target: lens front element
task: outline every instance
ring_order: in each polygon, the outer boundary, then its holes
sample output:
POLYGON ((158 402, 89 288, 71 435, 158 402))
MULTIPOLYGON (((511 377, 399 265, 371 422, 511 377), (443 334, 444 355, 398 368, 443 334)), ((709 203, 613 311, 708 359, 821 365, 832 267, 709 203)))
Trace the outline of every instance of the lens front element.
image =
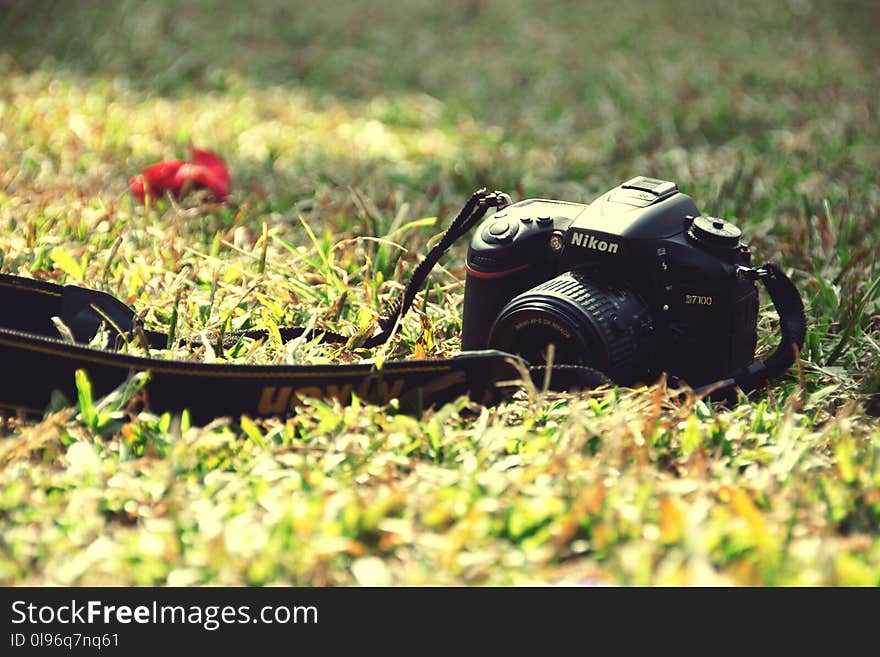
POLYGON ((654 327, 648 307, 635 293, 625 286, 591 280, 582 273, 576 271, 565 273, 517 296, 502 309, 490 332, 488 347, 520 355, 532 364, 545 363, 548 344, 555 345, 554 362, 585 365, 601 370, 619 385, 632 385, 650 380, 654 353, 654 327))

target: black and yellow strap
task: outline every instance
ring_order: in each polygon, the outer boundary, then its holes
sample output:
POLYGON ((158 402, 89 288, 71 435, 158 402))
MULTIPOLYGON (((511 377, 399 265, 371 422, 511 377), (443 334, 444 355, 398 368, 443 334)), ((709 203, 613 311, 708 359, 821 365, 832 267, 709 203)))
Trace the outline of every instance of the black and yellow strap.
MULTIPOLYGON (((102 324, 111 335, 110 345, 144 336, 151 347, 165 347, 168 336, 158 332, 140 332, 135 312, 116 298, 100 291, 70 285, 66 286, 0 273, 0 361, 3 371, 0 381, 0 408, 37 414, 44 411, 56 389, 72 400, 77 398, 75 372, 80 369, 87 371, 95 395, 107 394, 137 372, 150 372, 143 399, 152 412, 189 410, 194 422, 203 423, 220 416, 283 416, 293 413, 303 397, 334 397, 347 404, 354 394, 366 401, 382 404, 396 398, 404 410, 424 409, 467 395, 476 402, 491 405, 515 390, 527 370, 537 386, 543 385, 543 368, 529 368, 520 358, 498 351, 473 351, 446 359, 403 361, 386 361, 380 369, 372 364, 298 365, 247 365, 178 361, 91 347, 88 342, 102 324), (57 317, 73 336, 74 342, 62 340, 51 318, 57 317)), ((593 387, 610 381, 600 373, 582 367, 556 367, 551 384, 559 389, 593 387)), ((303 329, 281 330, 285 340, 301 336, 303 329)), ((326 341, 342 341, 342 335, 323 334, 326 341)), ((247 331, 249 337, 264 337, 265 331, 247 331)))

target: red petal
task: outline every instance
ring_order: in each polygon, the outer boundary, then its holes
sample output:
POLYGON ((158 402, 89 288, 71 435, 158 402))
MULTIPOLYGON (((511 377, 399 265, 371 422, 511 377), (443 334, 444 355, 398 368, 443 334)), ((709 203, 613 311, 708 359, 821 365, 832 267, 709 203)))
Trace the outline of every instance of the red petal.
POLYGON ((194 164, 202 166, 209 171, 216 180, 221 181, 225 190, 222 196, 228 195, 229 177, 229 170, 224 160, 214 152, 194 147, 191 147, 191 160, 194 164))
POLYGON ((139 175, 130 177, 129 182, 130 189, 132 193, 141 203, 145 203, 145 194, 146 196, 145 184, 143 175, 139 175))
POLYGON ((194 183, 198 186, 206 188, 212 191, 220 200, 224 200, 228 194, 228 182, 218 175, 210 168, 197 164, 193 164, 187 163, 180 167, 175 176, 175 183, 181 188, 187 183, 194 183))
POLYGON ((214 152, 194 147, 191 147, 191 161, 196 164, 209 168, 218 175, 223 177, 228 178, 228 169, 224 160, 214 152))
POLYGON ((143 169, 143 174, 151 186, 161 186, 166 187, 171 183, 180 167, 184 165, 184 160, 166 160, 150 165, 143 169))
POLYGON ((144 168, 141 174, 130 178, 129 183, 132 194, 143 203, 147 194, 157 199, 168 192, 179 197, 188 183, 211 190, 219 200, 225 200, 229 192, 229 170, 223 159, 215 153, 207 150, 191 147, 191 163, 175 159, 158 162, 144 168))
POLYGON ((140 175, 129 180, 133 194, 143 202, 145 196, 148 192, 152 198, 161 198, 167 190, 176 195, 180 193, 181 187, 175 183, 176 172, 186 163, 180 160, 166 160, 145 167, 140 175))

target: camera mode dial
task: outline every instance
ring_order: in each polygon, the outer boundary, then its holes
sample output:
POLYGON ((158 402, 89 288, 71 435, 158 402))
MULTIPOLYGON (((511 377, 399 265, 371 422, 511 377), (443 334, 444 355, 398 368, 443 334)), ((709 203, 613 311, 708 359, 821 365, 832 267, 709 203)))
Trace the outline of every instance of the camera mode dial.
POLYGON ((740 244, 741 230, 735 225, 726 220, 709 216, 701 215, 694 219, 687 233, 689 237, 700 245, 726 249, 734 249, 740 244))

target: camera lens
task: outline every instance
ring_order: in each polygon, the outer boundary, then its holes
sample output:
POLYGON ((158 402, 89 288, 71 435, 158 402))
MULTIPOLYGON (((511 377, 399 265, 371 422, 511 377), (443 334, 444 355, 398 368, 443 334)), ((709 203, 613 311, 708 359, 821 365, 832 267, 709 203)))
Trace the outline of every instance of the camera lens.
POLYGON ((627 286, 590 279, 583 273, 575 271, 562 274, 515 297, 500 312, 490 332, 489 347, 520 355, 534 365, 545 362, 548 344, 555 346, 554 362, 586 365, 602 371, 619 385, 631 385, 649 380, 654 353, 654 327, 648 306, 627 286))

